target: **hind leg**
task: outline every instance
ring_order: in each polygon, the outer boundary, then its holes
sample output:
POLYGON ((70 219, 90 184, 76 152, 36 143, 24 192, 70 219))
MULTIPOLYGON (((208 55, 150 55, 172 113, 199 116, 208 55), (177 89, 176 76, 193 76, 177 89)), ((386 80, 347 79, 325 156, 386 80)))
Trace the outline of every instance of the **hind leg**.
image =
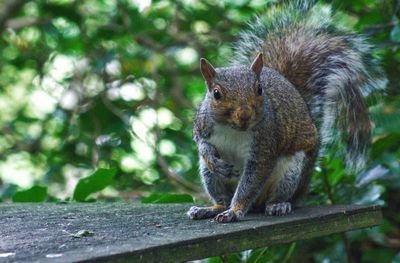
POLYGON ((288 214, 292 211, 292 198, 295 194, 301 181, 301 177, 303 176, 304 168, 307 161, 307 156, 302 150, 290 156, 280 157, 272 173, 270 182, 267 182, 266 189, 263 199, 265 206, 265 214, 271 216, 282 216, 288 214))
POLYGON ((275 184, 270 187, 269 195, 266 199, 265 208, 265 214, 268 215, 280 216, 288 214, 292 211, 293 207, 299 199, 300 199, 306 194, 313 170, 315 160, 318 154, 318 147, 315 147, 312 151, 305 153, 301 151, 290 157, 285 157, 280 160, 274 170, 274 174, 275 178, 281 178, 275 180, 275 184))

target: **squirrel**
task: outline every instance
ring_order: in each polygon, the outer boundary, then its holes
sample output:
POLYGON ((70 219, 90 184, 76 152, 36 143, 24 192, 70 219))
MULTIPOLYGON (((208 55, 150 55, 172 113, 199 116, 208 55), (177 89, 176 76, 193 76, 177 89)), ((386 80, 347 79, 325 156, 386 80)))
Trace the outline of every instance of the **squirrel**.
POLYGON ((385 79, 379 66, 372 57, 372 48, 361 35, 344 31, 334 26, 331 15, 312 0, 287 1, 271 10, 267 15, 256 17, 250 24, 250 29, 241 33, 235 47, 233 58, 227 67, 215 68, 204 58, 200 58, 200 70, 205 81, 207 91, 194 120, 193 137, 199 152, 199 168, 202 182, 206 191, 215 203, 209 207, 192 206, 186 214, 192 219, 214 218, 219 223, 233 222, 242 218, 249 210, 264 211, 266 215, 288 215, 301 198, 305 196, 315 162, 323 147, 339 139, 346 144, 345 166, 351 171, 360 171, 364 166, 372 128, 367 106, 364 97, 384 85, 385 79))

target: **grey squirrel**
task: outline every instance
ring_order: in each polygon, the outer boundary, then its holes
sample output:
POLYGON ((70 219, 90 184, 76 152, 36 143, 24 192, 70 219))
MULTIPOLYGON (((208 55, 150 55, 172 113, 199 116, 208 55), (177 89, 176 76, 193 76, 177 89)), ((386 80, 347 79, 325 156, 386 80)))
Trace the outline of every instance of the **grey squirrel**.
POLYGON ((198 148, 200 172, 203 185, 215 204, 210 207, 191 207, 187 214, 192 219, 214 218, 218 222, 223 223, 235 221, 241 218, 250 210, 263 211, 268 215, 284 215, 290 213, 294 204, 306 193, 315 161, 322 146, 340 138, 346 145, 346 168, 357 171, 363 167, 370 139, 371 125, 368 110, 363 97, 381 86, 385 79, 378 65, 373 62, 370 46, 362 36, 342 31, 333 25, 332 18, 321 10, 320 6, 311 0, 288 1, 272 10, 267 15, 258 17, 250 23, 250 29, 240 34, 231 63, 228 67, 214 68, 204 57, 200 61, 200 69, 208 90, 195 118, 193 130, 193 136, 198 148))

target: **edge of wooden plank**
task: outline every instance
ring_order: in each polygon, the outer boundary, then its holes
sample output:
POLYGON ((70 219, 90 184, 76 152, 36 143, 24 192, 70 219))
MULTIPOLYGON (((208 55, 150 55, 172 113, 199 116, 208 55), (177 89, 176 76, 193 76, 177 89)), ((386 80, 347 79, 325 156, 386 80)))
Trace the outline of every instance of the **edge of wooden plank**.
POLYGON ((161 259, 165 262, 178 262, 198 259, 262 247, 318 237, 336 233, 379 225, 382 219, 382 214, 380 206, 361 206, 356 209, 313 217, 290 222, 279 223, 272 225, 265 225, 249 229, 240 230, 215 236, 211 239, 206 237, 181 241, 159 246, 149 247, 145 249, 137 250, 128 243, 109 246, 98 246, 92 253, 83 249, 68 251, 69 259, 74 262, 95 261, 113 261, 113 262, 129 260, 131 262, 157 262, 161 259))

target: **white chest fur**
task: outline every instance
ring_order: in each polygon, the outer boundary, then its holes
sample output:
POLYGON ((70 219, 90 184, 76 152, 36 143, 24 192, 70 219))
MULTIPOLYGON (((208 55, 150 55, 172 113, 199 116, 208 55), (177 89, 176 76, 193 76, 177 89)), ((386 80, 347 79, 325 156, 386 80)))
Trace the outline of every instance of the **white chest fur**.
POLYGON ((243 170, 243 168, 247 160, 250 156, 250 149, 252 142, 252 137, 251 131, 240 131, 233 129, 228 126, 216 124, 214 128, 212 135, 209 140, 212 145, 216 147, 222 159, 229 163, 234 165, 235 169, 239 170, 241 173, 243 170))

